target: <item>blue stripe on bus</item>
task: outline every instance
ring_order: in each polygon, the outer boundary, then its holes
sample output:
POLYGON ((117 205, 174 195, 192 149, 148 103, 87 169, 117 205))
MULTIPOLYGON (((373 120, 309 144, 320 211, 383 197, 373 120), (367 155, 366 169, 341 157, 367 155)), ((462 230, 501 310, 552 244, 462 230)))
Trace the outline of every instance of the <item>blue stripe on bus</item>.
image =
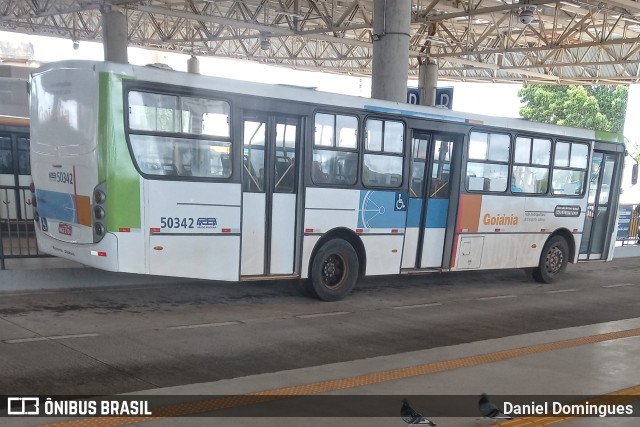
POLYGON ((445 228, 446 224, 449 201, 448 199, 429 199, 427 207, 426 222, 425 228, 445 228))
POLYGON ((406 193, 391 191, 360 190, 360 197, 358 215, 358 228, 372 229, 377 228, 393 228, 404 229, 406 224, 406 218, 408 198, 406 193))
POLYGON ((407 214, 407 227, 418 228, 420 227, 420 220, 423 203, 422 199, 411 198, 409 201, 409 206, 407 214))
POLYGON ((415 117, 432 119, 453 121, 456 122, 466 123, 466 119, 453 116, 444 115, 414 111, 394 108, 381 107, 377 106, 369 105, 365 105, 364 108, 366 110, 385 113, 401 115, 415 117))
POLYGON ((37 210, 40 217, 69 223, 78 223, 77 216, 77 211, 75 198, 73 194, 38 189, 36 190, 37 210))

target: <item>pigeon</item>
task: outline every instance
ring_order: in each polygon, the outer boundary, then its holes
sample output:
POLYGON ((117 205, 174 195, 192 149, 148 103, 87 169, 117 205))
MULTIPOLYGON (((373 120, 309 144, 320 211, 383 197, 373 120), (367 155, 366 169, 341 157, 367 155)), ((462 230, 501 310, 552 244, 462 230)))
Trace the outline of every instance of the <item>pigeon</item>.
POLYGON ((496 405, 490 402, 488 397, 486 393, 482 393, 482 394, 479 400, 479 410, 482 416, 485 417, 495 419, 513 419, 509 416, 500 411, 496 405))
POLYGON ((402 400, 401 414, 401 418, 410 426, 417 425, 423 425, 436 426, 436 424, 419 413, 412 408, 406 398, 402 400))

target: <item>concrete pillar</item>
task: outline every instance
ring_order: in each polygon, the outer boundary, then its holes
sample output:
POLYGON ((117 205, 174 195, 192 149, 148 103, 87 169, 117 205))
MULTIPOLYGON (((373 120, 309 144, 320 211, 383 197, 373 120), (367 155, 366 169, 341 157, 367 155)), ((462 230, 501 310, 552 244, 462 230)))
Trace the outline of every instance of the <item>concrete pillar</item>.
POLYGON ((420 64, 419 71, 420 105, 435 106, 436 96, 436 91, 438 76, 438 67, 437 63, 427 61, 427 62, 420 64))
POLYGON ((193 55, 191 55, 191 56, 188 60, 187 67, 187 71, 190 73, 199 74, 199 61, 197 57, 193 55))
POLYGON ((406 103, 409 60, 409 53, 411 6, 411 0, 374 0, 373 52, 372 79, 372 98, 389 100, 406 103))
POLYGON ((106 6, 102 10, 102 30, 104 54, 104 60, 109 61, 123 63, 128 63, 127 50, 128 41, 127 34, 127 21, 125 15, 113 7, 106 6))

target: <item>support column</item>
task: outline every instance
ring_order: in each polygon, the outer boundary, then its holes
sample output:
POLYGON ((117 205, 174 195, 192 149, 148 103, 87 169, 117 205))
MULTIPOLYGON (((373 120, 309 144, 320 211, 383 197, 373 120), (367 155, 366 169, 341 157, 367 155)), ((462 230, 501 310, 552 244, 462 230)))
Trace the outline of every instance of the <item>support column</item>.
POLYGON ((128 63, 127 50, 128 41, 127 36, 127 23, 126 16, 114 7, 106 6, 102 10, 102 31, 104 54, 104 60, 109 61, 123 63, 128 63))
POLYGON ((438 76, 438 67, 437 63, 428 60, 424 63, 420 64, 419 71, 420 105, 435 106, 436 98, 436 91, 438 76))
POLYGON ((388 100, 405 103, 407 95, 407 86, 409 62, 409 52, 411 8, 411 0, 374 0, 373 52, 372 79, 372 98, 388 100))
POLYGON ((199 61, 197 57, 193 55, 191 55, 191 56, 188 60, 187 67, 187 71, 190 73, 199 74, 199 61))

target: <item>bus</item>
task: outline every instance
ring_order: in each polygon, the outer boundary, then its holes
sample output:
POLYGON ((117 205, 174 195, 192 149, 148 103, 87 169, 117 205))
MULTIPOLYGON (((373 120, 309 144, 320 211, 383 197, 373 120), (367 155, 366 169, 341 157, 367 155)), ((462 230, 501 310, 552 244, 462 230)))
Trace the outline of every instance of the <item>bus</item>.
POLYGON ((476 116, 441 109, 327 93, 283 85, 259 84, 174 71, 105 62, 64 61, 45 65, 32 74, 31 86, 31 154, 39 250, 108 271, 229 281, 296 278, 302 291, 327 302, 344 298, 364 276, 498 269, 526 269, 536 281, 551 283, 560 277, 570 262, 612 259, 624 146, 617 135, 510 119, 476 116))
POLYGON ((33 220, 32 198, 28 188, 31 181, 30 172, 30 148, 29 119, 25 117, 20 117, 0 115, 0 221, 5 225, 18 220, 33 220))

